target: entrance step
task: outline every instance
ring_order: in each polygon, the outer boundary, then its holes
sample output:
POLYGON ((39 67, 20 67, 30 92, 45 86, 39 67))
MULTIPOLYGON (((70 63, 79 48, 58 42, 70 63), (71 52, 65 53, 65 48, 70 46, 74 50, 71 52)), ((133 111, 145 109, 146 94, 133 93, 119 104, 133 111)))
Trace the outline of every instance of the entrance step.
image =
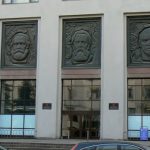
POLYGON ((0 146, 1 145, 9 149, 10 150, 70 150, 71 148, 74 144, 57 144, 41 143, 27 143, 13 142, 14 143, 10 142, 0 142, 0 146))

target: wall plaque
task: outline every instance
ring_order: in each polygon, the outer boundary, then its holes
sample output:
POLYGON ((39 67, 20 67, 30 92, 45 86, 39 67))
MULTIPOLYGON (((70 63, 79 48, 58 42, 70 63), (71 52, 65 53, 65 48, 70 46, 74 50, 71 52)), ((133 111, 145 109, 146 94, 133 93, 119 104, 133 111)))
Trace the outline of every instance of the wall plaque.
POLYGON ((150 66, 150 16, 131 16, 127 18, 127 39, 128 57, 128 66, 140 67, 149 66, 150 66))
POLYGON ((84 19, 67 19, 63 20, 63 50, 62 67, 65 68, 89 68, 93 67, 98 68, 100 67, 101 57, 101 19, 99 18, 94 18, 88 19, 82 18, 84 19))
POLYGON ((42 105, 42 109, 52 109, 52 103, 43 103, 42 105))
POLYGON ((109 110, 118 110, 119 108, 119 103, 109 103, 109 110))
POLYGON ((13 22, 4 22, 2 25, 2 30, 3 28, 2 35, 2 60, 2 67, 13 68, 19 68, 30 67, 35 68, 36 66, 36 62, 37 44, 37 21, 17 21, 13 22))

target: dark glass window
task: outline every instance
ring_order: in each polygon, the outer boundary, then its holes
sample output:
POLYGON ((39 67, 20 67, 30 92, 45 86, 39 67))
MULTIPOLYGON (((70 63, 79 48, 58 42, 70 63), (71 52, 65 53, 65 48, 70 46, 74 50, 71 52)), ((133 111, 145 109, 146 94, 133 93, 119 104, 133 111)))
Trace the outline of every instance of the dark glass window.
POLYGON ((65 137, 69 136, 71 138, 87 138, 88 135, 91 138, 98 138, 99 136, 100 122, 100 80, 96 79, 94 80, 63 80, 63 90, 62 111, 62 136, 65 137))
POLYGON ((35 80, 4 80, 2 81, 1 82, 1 91, 0 110, 0 134, 3 135, 33 135, 34 133, 33 134, 35 127, 35 95, 36 89, 35 80))

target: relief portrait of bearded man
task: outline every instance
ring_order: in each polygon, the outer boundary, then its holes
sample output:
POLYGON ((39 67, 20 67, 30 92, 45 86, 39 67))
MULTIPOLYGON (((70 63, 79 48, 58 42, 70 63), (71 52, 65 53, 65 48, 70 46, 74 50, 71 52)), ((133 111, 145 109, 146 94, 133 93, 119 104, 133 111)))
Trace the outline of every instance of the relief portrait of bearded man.
POLYGON ((19 32, 15 33, 12 37, 9 42, 9 46, 10 50, 8 52, 9 57, 11 62, 16 63, 27 63, 27 59, 30 52, 30 39, 27 33, 23 32, 19 32))

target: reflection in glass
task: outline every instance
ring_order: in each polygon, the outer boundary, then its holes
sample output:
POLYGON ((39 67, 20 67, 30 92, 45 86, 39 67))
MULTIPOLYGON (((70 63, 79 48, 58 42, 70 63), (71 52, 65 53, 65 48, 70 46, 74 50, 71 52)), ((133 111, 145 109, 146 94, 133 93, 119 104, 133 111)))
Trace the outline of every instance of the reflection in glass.
POLYGON ((70 100, 72 97, 71 91, 72 91, 71 87, 69 86, 67 87, 63 87, 63 91, 64 95, 63 93, 63 99, 66 100, 70 100))
POLYGON ((143 110, 141 110, 143 115, 150 115, 150 101, 142 101, 142 105, 141 109, 143 110))
POLYGON ((142 120, 141 116, 128 116, 128 130, 139 130, 141 127, 141 118, 142 120))
POLYGON ((71 106, 71 101, 63 101, 63 110, 70 110, 71 106))
POLYGON ((149 129, 150 129, 150 116, 143 116, 143 127, 145 127, 149 129))
POLYGON ((139 101, 128 101, 128 115, 141 115, 141 102, 139 101))
POLYGON ((71 80, 64 80, 63 82, 63 86, 71 86, 71 80))
POLYGON ((0 115, 0 128, 11 128, 11 115, 0 115))
POLYGON ((100 87, 98 86, 93 86, 91 90, 92 94, 92 100, 100 100, 100 87))
POLYGON ((91 110, 91 102, 89 101, 71 101, 71 111, 87 111, 91 110))
POLYGON ((35 115, 25 115, 25 121, 24 119, 25 124, 24 122, 24 128, 35 128, 35 115))
POLYGON ((22 129, 12 129, 11 131, 11 135, 14 135, 19 136, 23 135, 23 131, 25 130, 22 129))
POLYGON ((92 101, 92 110, 95 111, 99 111, 100 109, 100 101, 92 101))
POLYGON ((128 86, 128 100, 141 100, 142 94, 141 86, 128 86))
POLYGON ((93 80, 93 85, 99 85, 97 86, 101 85, 101 83, 99 79, 97 80, 93 80))
POLYGON ((12 128, 23 128, 23 123, 24 117, 23 119, 24 115, 13 115, 12 118, 12 128))
POLYGON ((89 131, 89 136, 92 138, 97 138, 99 137, 100 117, 100 80, 96 79, 98 80, 63 80, 63 100, 62 105, 63 103, 62 120, 62 136, 68 138, 68 136, 71 138, 87 138, 87 134, 89 131))
POLYGON ((133 90, 132 86, 130 86, 132 87, 128 86, 128 100, 134 100, 133 95, 133 90))
POLYGON ((93 113, 91 121, 93 123, 91 124, 92 128, 99 129, 100 127, 100 114, 98 113, 93 113))
POLYGON ((128 137, 131 138, 139 138, 140 136, 140 131, 139 130, 137 131, 128 131, 128 137))
POLYGON ((150 86, 144 86, 143 89, 143 96, 144 100, 150 100, 150 86))
POLYGON ((128 85, 141 85, 142 84, 142 80, 140 79, 128 79, 128 85))
POLYGON ((87 86, 85 87, 72 87, 72 100, 91 100, 91 88, 87 86))
POLYGON ((35 130, 33 129, 24 129, 23 133, 24 133, 25 136, 34 136, 35 134, 35 130))
POLYGON ((0 83, 2 83, 1 93, 0 112, 2 114, 0 118, 1 121, 2 119, 2 125, 0 122, 0 126, 1 125, 6 127, 3 127, 3 130, 1 126, 0 127, 0 132, 6 135, 25 135, 25 131, 27 135, 33 135, 35 127, 35 102, 35 92, 36 94, 35 80, 4 80, 0 83), (28 128, 32 127, 32 131, 30 128, 30 132, 29 132, 23 128, 28 124, 28 128), (30 114, 31 115, 27 117, 26 114, 30 114), (8 123, 11 126, 7 127, 8 123), (5 132, 8 131, 7 133, 5 132), (9 120, 8 118, 9 116, 9 120), (5 117, 5 121, 4 119, 5 117))
POLYGON ((143 79, 142 81, 143 85, 150 85, 150 79, 143 79))
POLYGON ((143 127, 148 127, 149 129, 150 119, 150 83, 150 79, 128 79, 128 137, 133 138, 139 138, 140 136, 140 128, 143 127))
POLYGON ((76 85, 80 86, 78 85, 82 86, 86 86, 91 85, 91 80, 72 80, 72 86, 78 86, 76 85))

